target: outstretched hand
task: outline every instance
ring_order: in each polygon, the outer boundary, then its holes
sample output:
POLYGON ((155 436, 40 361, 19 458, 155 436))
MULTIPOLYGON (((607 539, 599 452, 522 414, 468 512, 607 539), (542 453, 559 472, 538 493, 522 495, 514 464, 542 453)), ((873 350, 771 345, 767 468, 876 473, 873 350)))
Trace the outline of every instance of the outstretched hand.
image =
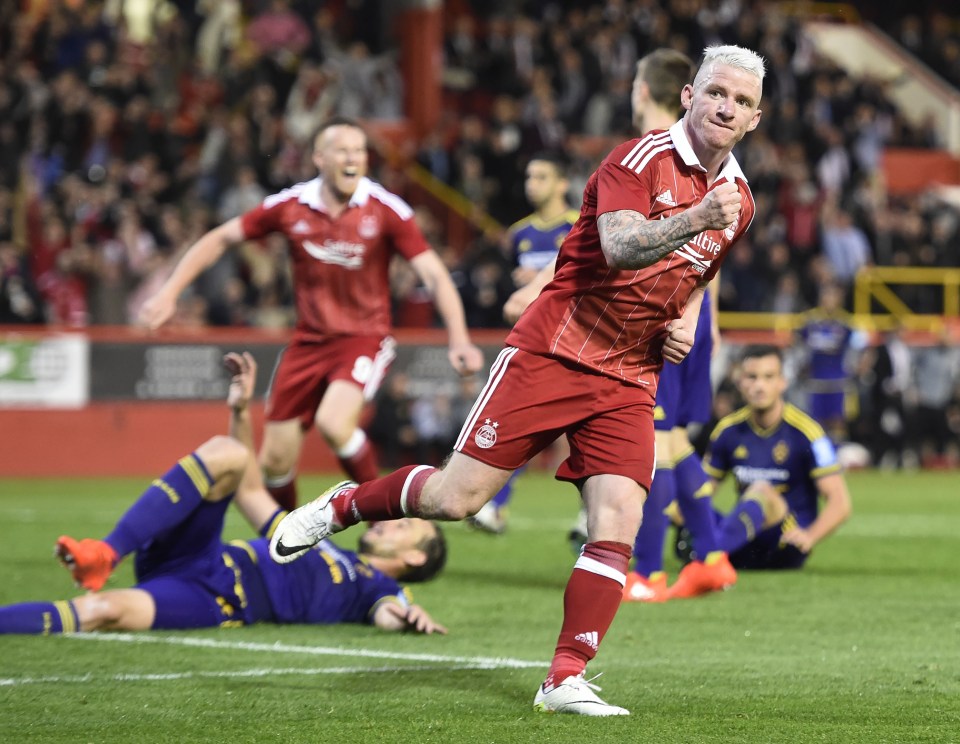
POLYGON ((253 396, 256 379, 257 367, 256 362, 249 352, 238 353, 230 352, 224 356, 223 364, 232 377, 228 391, 227 402, 230 407, 235 410, 242 410, 246 408, 253 396))
POLYGON ((460 376, 467 377, 480 371, 483 366, 483 353, 478 347, 471 343, 465 342, 466 343, 452 344, 448 350, 448 359, 451 365, 457 372, 460 376))
POLYGON ((141 307, 138 314, 138 322, 151 330, 155 330, 162 326, 174 316, 177 306, 177 298, 171 298, 161 292, 149 298, 141 307))
POLYGON ((439 633, 444 635, 448 632, 446 628, 433 620, 424 608, 415 604, 408 607, 404 607, 394 602, 387 602, 384 606, 390 617, 398 623, 397 628, 400 630, 425 634, 439 633))

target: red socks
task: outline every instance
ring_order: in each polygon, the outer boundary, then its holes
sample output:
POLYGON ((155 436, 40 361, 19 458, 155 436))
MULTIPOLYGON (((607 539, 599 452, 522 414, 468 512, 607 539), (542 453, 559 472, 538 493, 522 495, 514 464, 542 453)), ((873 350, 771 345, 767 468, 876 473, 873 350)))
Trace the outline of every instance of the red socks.
POLYGON ((553 660, 544 685, 547 689, 564 681, 567 677, 581 674, 589 661, 595 657, 600 643, 611 624, 622 600, 622 592, 631 552, 631 545, 610 541, 601 541, 586 544, 568 582, 564 596, 564 618, 553 660))
POLYGON ((338 460, 342 468, 351 480, 362 483, 376 479, 379 475, 379 470, 374 449, 368 440, 364 439, 362 444, 356 451, 349 455, 338 453, 338 460))
POLYGON ((356 489, 346 492, 331 502, 335 513, 335 518, 341 526, 346 527, 365 521, 378 521, 398 519, 407 516, 419 516, 419 503, 423 487, 428 479, 437 469, 430 466, 421 465, 405 467, 381 478, 360 484, 356 489))

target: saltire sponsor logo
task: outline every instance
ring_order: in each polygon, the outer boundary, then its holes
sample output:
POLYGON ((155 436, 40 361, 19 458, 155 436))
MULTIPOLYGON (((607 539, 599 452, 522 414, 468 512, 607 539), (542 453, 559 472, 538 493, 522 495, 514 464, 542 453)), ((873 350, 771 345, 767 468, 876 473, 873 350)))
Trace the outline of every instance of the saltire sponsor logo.
POLYGON ((305 251, 314 258, 324 263, 342 266, 349 269, 354 270, 362 268, 365 249, 364 244, 345 241, 329 240, 320 245, 306 239, 302 244, 305 251))

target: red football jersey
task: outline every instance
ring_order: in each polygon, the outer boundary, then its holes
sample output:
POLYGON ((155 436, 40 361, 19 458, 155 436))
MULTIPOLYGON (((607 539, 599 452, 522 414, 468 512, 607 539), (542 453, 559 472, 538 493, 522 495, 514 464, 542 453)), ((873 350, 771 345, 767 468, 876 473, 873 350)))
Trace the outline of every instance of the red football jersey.
POLYGON ((554 277, 508 335, 506 343, 530 352, 558 357, 634 385, 655 387, 662 362, 661 351, 669 321, 680 317, 696 284, 712 279, 730 246, 747 231, 756 207, 742 171, 731 153, 715 183, 727 179, 737 183, 743 197, 739 219, 728 229, 705 231, 657 263, 640 270, 609 269, 601 249, 596 217, 610 211, 633 210, 652 220, 670 217, 700 202, 709 189, 705 170, 694 153, 679 121, 668 130, 658 130, 614 148, 587 183, 579 219, 562 244, 554 277))
POLYGON ((390 332, 391 323, 388 269, 391 257, 396 253, 409 260, 430 248, 413 219, 413 210, 404 200, 367 178, 361 180, 347 207, 339 217, 333 218, 327 211, 320 197, 321 180, 317 178, 297 185, 266 198, 262 204, 241 216, 241 223, 247 239, 256 239, 273 232, 281 232, 287 237, 292 264, 298 335, 307 338, 336 335, 384 336, 390 332))

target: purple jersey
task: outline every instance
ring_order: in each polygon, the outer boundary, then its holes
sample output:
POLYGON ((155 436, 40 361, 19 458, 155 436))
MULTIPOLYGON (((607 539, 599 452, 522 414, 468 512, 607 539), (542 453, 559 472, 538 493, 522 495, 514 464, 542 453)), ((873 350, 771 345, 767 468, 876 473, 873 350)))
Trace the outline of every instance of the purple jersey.
POLYGON ((655 430, 666 431, 693 423, 705 424, 710 420, 712 411, 712 383, 710 375, 710 367, 713 350, 712 328, 712 310, 708 289, 704 295, 699 315, 694 344, 689 354, 679 365, 665 363, 661 371, 656 397, 655 420, 655 430))
POLYGON ((781 534, 796 526, 806 528, 816 519, 819 507, 818 478, 841 471, 835 448, 818 423, 795 406, 785 404, 781 421, 768 430, 761 430, 751 421, 749 408, 743 408, 721 420, 711 436, 710 445, 704 460, 704 470, 719 481, 728 473, 733 473, 740 497, 753 482, 764 481, 770 483, 786 500, 789 511, 782 523, 760 532, 741 549, 731 552, 731 560, 736 566, 744 568, 797 568, 806 556, 789 545, 780 545, 781 534))
POLYGON ((220 538, 229 498, 218 502, 202 502, 189 518, 136 553, 135 566, 137 586, 154 596, 157 610, 153 629, 178 629, 239 626, 264 621, 283 623, 326 624, 346 622, 369 623, 379 602, 390 600, 409 606, 409 597, 396 581, 363 562, 359 556, 324 540, 295 563, 280 565, 268 558, 268 540, 234 541, 225 545, 220 538))

